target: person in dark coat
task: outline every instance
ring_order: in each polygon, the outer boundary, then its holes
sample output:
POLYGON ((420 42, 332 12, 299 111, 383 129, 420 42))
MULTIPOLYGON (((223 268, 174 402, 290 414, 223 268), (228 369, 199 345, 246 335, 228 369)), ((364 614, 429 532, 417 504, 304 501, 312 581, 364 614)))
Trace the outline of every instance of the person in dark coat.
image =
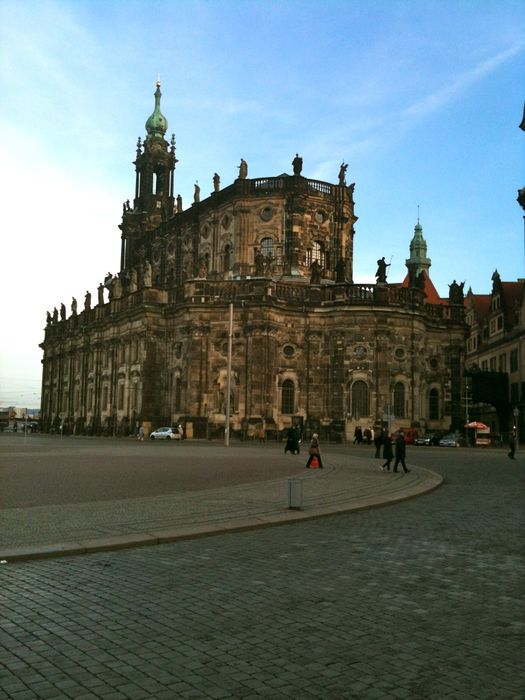
POLYGON ((390 471, 391 462, 394 456, 391 438, 386 432, 382 440, 383 448, 383 457, 385 461, 383 465, 380 468, 381 472, 385 470, 390 471))
POLYGON ((360 426, 356 426, 354 433, 354 444, 361 444, 363 439, 363 435, 362 430, 360 426))
POLYGON ((285 453, 290 452, 293 454, 299 454, 299 436, 297 431, 295 427, 291 427, 288 431, 287 436, 287 440, 284 451, 285 453))
POLYGON ((404 473, 408 473, 409 471, 406 466, 405 462, 406 452, 406 446, 403 431, 399 431, 395 443, 395 461, 394 465, 393 472, 398 472, 397 467, 400 462, 402 466, 404 473))
MULTIPOLYGON (((375 433, 374 437, 375 453, 375 458, 380 458, 380 454, 381 446, 383 443, 383 437, 384 439, 383 431, 384 430, 380 429, 375 433)), ((391 449, 391 440, 390 442, 390 451, 391 449)))
POLYGON ((512 430, 509 440, 509 447, 510 449, 508 453, 508 457, 512 459, 515 459, 516 442, 516 435, 515 430, 512 430))
POLYGON ((310 468, 310 465, 315 455, 316 456, 319 464, 319 468, 323 468, 322 460, 321 459, 319 443, 318 434, 314 433, 312 437, 309 449, 309 456, 308 460, 306 464, 306 468, 310 468))

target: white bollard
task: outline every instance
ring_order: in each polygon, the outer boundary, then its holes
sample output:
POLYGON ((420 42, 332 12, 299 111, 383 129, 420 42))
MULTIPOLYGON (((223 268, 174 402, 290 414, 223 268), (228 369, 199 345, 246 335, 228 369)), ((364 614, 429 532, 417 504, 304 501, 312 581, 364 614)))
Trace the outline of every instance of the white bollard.
POLYGON ((290 509, 301 510, 303 503, 303 480, 299 478, 295 478, 291 477, 293 478, 288 478, 288 508, 290 509))

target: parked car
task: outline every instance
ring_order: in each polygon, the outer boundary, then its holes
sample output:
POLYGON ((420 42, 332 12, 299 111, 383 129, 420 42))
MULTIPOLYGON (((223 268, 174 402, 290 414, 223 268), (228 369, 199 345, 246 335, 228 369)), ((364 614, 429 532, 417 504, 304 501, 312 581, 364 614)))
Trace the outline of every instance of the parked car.
POLYGON ((436 444, 434 441, 434 434, 432 433, 427 433, 422 436, 418 437, 414 440, 414 445, 419 446, 430 446, 436 444))
POLYGON ((182 431, 177 427, 161 427, 151 433, 149 437, 152 440, 170 439, 173 440, 182 440, 182 431))
POLYGON ((460 438, 457 434, 453 433, 449 433, 441 438, 439 441, 439 446, 448 447, 458 447, 461 445, 460 438))

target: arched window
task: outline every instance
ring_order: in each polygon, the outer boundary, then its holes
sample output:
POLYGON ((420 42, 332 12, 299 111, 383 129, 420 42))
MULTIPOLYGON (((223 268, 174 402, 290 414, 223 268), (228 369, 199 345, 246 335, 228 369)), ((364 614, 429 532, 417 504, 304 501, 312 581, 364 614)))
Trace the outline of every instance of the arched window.
POLYGON ((439 394, 438 389, 435 388, 430 390, 429 395, 429 420, 439 420, 439 394))
POLYGON ((405 385, 401 382, 397 382, 394 387, 394 414, 396 418, 405 418, 405 385))
POLYGON ((273 257, 273 247, 274 243, 272 237, 266 237, 261 240, 260 250, 262 254, 266 257, 273 257))
POLYGON ((316 259, 322 269, 326 267, 326 258, 324 246, 323 242, 319 241, 315 241, 312 243, 312 247, 307 249, 306 258, 306 264, 309 268, 316 259))
POLYGON ((357 420, 363 417, 369 416, 370 412, 369 403, 369 393, 367 384, 363 381, 356 381, 352 386, 352 417, 357 420))
POLYGON ((281 414, 293 414, 295 411, 295 386, 292 380, 288 379, 283 382, 282 389, 281 414))

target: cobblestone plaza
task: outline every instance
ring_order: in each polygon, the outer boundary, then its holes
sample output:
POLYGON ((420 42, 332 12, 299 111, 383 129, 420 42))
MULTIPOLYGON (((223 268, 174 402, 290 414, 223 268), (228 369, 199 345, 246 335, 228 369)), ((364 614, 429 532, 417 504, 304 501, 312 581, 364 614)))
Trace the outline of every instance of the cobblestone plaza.
MULTIPOLYGON (((481 698, 524 699, 523 518, 525 479, 522 458, 511 463, 503 450, 411 448, 408 455, 409 468, 428 467, 445 478, 442 486, 425 495, 392 505, 286 525, 129 550, 6 564, 1 567, 3 607, 0 698, 23 700, 32 698, 125 700, 188 698, 341 698, 481 698)), ((372 450, 346 447, 348 462, 377 472, 372 450)), ((325 462, 331 463, 331 449, 325 449, 325 462)), ((379 473, 386 480, 406 477, 379 473)))

